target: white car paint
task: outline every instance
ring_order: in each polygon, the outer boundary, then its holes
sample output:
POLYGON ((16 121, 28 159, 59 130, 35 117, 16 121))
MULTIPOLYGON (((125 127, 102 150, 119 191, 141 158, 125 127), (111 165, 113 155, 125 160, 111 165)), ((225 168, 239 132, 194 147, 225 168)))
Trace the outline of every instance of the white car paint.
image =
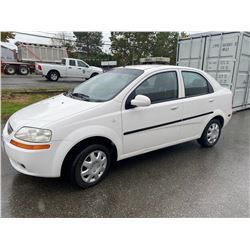
POLYGON ((87 79, 91 77, 94 74, 98 74, 103 73, 102 69, 97 67, 88 65, 87 63, 79 59, 69 58, 65 58, 63 59, 62 60, 62 64, 54 64, 36 63, 35 68, 36 66, 36 73, 43 76, 48 76, 49 72, 54 71, 55 71, 59 72, 60 76, 60 77, 65 78, 69 77, 74 78, 83 78, 87 79), (74 62, 75 65, 70 65, 70 61, 74 62), (78 64, 82 63, 81 64, 81 65, 78 64))
MULTIPOLYGON (((44 177, 59 177, 61 173, 62 164, 68 152, 78 143, 85 139, 97 136, 103 137, 112 141, 116 148, 117 152, 117 161, 130 157, 168 146, 200 138, 203 131, 206 126, 211 119, 217 116, 221 116, 224 121, 224 126, 228 123, 232 114, 232 96, 231 91, 220 86, 213 78, 203 71, 186 67, 170 66, 141 65, 139 66, 130 66, 124 67, 130 69, 139 69, 144 71, 140 76, 133 81, 111 100, 104 102, 89 102, 81 100, 73 99, 62 94, 37 103, 29 106, 17 112, 11 116, 3 131, 3 139, 6 152, 12 165, 16 170, 25 174, 44 177), (178 79, 178 99, 149 105, 144 107, 137 107, 129 109, 125 108, 126 100, 130 93, 146 79, 154 74, 169 71, 173 71, 177 73, 178 79), (21 143, 14 135, 22 126, 34 127, 52 130, 52 137, 49 149, 39 150, 35 151, 19 148, 9 142, 13 139, 21 143), (207 79, 215 92, 208 94, 185 98, 185 93, 181 71, 186 71, 197 72, 207 79), (7 129, 8 124, 12 124, 13 132, 9 135, 7 129)), ((27 144, 33 145, 36 143, 28 143, 27 144)))

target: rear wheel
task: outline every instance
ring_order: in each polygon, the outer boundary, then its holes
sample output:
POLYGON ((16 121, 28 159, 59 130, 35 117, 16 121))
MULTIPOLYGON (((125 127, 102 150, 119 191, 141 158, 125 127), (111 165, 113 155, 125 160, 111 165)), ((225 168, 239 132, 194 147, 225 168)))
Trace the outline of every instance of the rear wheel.
POLYGON ((5 73, 10 75, 14 75, 16 71, 16 69, 14 65, 7 65, 5 68, 5 73))
POLYGON ((82 188, 86 188, 92 186, 96 184, 102 180, 106 174, 110 166, 111 159, 111 155, 109 149, 105 146, 97 144, 93 144, 85 148, 75 156, 69 170, 70 179, 75 183, 82 188))
POLYGON ((29 72, 29 70, 27 66, 21 66, 19 69, 19 73, 22 75, 27 75, 29 72))
POLYGON ((51 81, 57 81, 58 80, 60 75, 59 74, 57 71, 50 71, 47 76, 47 78, 51 81))
POLYGON ((201 146, 206 147, 211 147, 215 145, 218 141, 220 137, 221 133, 221 127, 222 127, 220 122, 216 119, 212 119, 207 125, 203 132, 203 133, 200 139, 198 139, 198 142, 201 146))

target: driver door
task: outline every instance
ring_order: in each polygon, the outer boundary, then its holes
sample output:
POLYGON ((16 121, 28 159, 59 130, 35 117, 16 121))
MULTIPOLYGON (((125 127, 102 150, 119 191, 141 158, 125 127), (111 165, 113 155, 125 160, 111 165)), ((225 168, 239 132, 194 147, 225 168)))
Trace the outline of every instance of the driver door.
POLYGON ((77 64, 78 68, 77 66, 78 72, 78 76, 84 78, 89 78, 89 70, 88 65, 83 62, 84 61, 78 60, 77 59, 77 64))
POLYGON ((176 71, 168 71, 155 74, 151 76, 140 84, 139 86, 132 91, 128 97, 123 112, 122 110, 124 154, 132 154, 135 152, 141 153, 154 149, 173 144, 181 139, 180 136, 180 122, 182 115, 182 99, 178 99, 180 86, 179 85, 178 76, 176 71), (135 96, 140 94, 149 97, 151 101, 151 105, 146 107, 132 107, 130 103, 135 96))

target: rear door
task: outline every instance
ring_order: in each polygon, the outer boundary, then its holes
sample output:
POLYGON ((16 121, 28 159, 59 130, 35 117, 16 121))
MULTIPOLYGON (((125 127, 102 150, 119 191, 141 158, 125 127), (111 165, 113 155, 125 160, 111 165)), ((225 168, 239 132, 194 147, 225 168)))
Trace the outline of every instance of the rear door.
POLYGON ((70 58, 68 62, 67 73, 68 77, 80 77, 80 73, 78 69, 76 61, 78 60, 71 59, 70 58))
POLYGON ((199 137, 204 129, 204 125, 209 115, 211 115, 215 109, 216 103, 216 97, 214 93, 213 89, 211 85, 205 77, 200 73, 189 70, 181 70, 181 74, 184 87, 185 96, 183 99, 183 112, 181 133, 182 133, 181 137, 185 140, 199 137))
POLYGON ((182 114, 182 99, 179 99, 180 91, 179 92, 180 86, 178 79, 178 75, 176 71, 169 71, 165 72, 156 73, 150 76, 140 84, 130 93, 126 99, 126 102, 122 111, 124 154, 132 154, 135 152, 141 152, 156 148, 162 145, 172 144, 180 139, 180 121, 182 114), (151 102, 151 105, 147 107, 131 107, 130 103, 132 99, 134 99, 136 95, 144 95, 150 98, 151 102))

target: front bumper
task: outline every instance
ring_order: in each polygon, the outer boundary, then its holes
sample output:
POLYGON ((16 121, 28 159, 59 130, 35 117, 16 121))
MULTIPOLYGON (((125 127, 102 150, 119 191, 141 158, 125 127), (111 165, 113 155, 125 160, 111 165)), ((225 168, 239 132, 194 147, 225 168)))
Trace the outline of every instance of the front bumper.
POLYGON ((7 126, 5 126, 2 137, 4 149, 8 157, 13 168, 20 172, 24 174, 35 176, 44 177, 60 177, 60 171, 55 168, 53 164, 57 149, 61 141, 55 141, 50 143, 50 149, 35 150, 31 150, 23 149, 11 144, 10 141, 12 138, 18 141, 14 136, 14 131, 9 135, 7 131, 7 126))

